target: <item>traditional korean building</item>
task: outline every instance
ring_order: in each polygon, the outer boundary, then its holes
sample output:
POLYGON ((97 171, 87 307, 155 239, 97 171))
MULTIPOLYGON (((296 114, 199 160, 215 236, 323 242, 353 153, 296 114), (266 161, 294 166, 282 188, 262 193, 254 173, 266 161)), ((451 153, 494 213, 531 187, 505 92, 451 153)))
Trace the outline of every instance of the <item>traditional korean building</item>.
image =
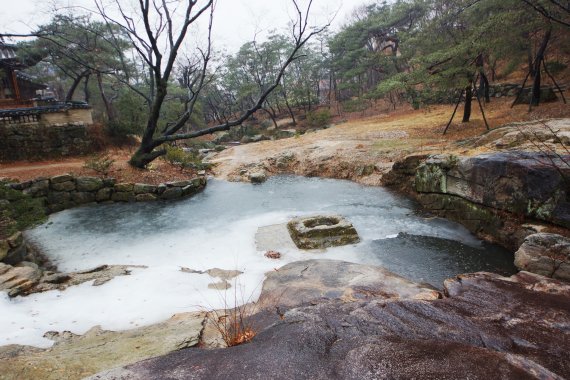
POLYGON ((37 96, 36 94, 38 90, 45 90, 47 86, 33 82, 32 78, 22 72, 26 67, 18 58, 16 53, 17 48, 0 40, 0 109, 7 109, 27 107, 34 107, 33 101, 37 96))
POLYGON ((51 96, 45 97, 47 86, 36 82, 22 71, 29 67, 17 57, 17 46, 9 44, 0 38, 0 124, 12 124, 37 122, 48 125, 57 123, 76 122, 82 122, 86 124, 92 124, 91 109, 87 103, 81 102, 59 102, 51 96))

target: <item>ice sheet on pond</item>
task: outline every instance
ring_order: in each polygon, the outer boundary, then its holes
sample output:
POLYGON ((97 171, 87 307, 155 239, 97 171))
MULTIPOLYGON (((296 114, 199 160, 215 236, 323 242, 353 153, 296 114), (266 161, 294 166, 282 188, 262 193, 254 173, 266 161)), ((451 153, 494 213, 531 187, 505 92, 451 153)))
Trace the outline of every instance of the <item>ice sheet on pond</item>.
MULTIPOLYGON (((99 287, 84 284, 61 292, 55 291, 9 300, 5 293, 0 293, 0 344, 26 344, 48 347, 52 342, 42 337, 46 331, 71 331, 80 335, 97 324, 112 331, 157 323, 181 312, 224 307, 224 298, 233 298, 233 289, 229 291, 232 297, 226 297, 223 291, 209 289, 208 284, 220 281, 207 275, 180 272, 181 267, 204 271, 212 267, 245 272, 230 282, 238 288, 238 301, 258 298, 265 272, 292 261, 319 258, 337 259, 360 263, 383 264, 382 258, 370 251, 370 247, 376 241, 395 237, 402 232, 451 240, 474 249, 483 249, 481 243, 459 225, 440 219, 426 219, 416 214, 413 202, 397 196, 382 188, 366 187, 344 181, 285 176, 272 178, 261 186, 211 180, 205 192, 187 200, 163 203, 101 205, 70 210, 52 215, 47 223, 27 233, 28 237, 41 246, 63 272, 89 269, 102 264, 145 265, 148 269, 135 269, 130 276, 118 277, 99 287), (303 252, 293 249, 286 250, 279 261, 268 259, 255 249, 255 233, 259 227, 288 222, 291 217, 318 213, 332 213, 344 215, 354 224, 362 239, 360 244, 330 249, 324 254, 303 252)), ((402 265, 399 274, 417 281, 423 279, 422 270, 429 270, 419 259, 407 272, 402 265)), ((457 274, 457 266, 451 265, 439 271, 448 277, 457 274)), ((429 245, 417 255, 430 255, 429 245)), ((487 268, 472 267, 471 271, 487 268)), ((447 255, 454 255, 452 247, 447 255)))

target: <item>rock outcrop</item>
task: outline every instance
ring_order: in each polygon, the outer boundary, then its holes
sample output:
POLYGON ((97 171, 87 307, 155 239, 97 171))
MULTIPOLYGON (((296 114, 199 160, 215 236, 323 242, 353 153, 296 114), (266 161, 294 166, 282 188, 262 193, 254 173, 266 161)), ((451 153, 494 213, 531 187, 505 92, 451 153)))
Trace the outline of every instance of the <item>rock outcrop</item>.
POLYGON ((539 233, 528 236, 515 254, 515 264, 519 269, 562 280, 570 281, 570 239, 556 234, 544 233, 539 233))
POLYGON ((270 378, 275 379, 373 379, 382 378, 405 379, 413 378, 528 379, 562 379, 570 377, 570 363, 567 359, 570 339, 566 331, 570 321, 570 286, 551 279, 523 272, 510 278, 484 273, 459 276, 445 283, 447 297, 439 300, 380 300, 357 302, 328 301, 289 310, 269 327, 258 333, 251 343, 223 350, 188 349, 95 375, 89 379, 228 379, 270 378))
POLYGON ((566 178, 570 178, 570 168, 565 164, 570 161, 570 156, 556 156, 530 152, 510 152, 502 153, 485 154, 473 157, 459 157, 451 155, 435 156, 428 158, 417 170, 414 183, 416 191, 422 193, 435 193, 453 195, 484 206, 550 222, 566 227, 570 227, 570 202, 566 201, 567 189, 566 178))
POLYGON ((527 236, 538 231, 533 228, 519 228, 525 220, 554 225, 566 228, 570 227, 570 204, 567 200, 567 178, 570 178, 570 167, 564 162, 570 162, 570 156, 556 156, 532 152, 512 151, 514 152, 482 154, 474 157, 448 155, 422 156, 412 156, 395 164, 390 174, 383 180, 387 186, 396 186, 410 194, 419 201, 426 210, 459 222, 474 232, 500 243, 510 249, 516 250, 527 236))
POLYGON ((268 273, 263 285, 259 303, 266 306, 293 307, 334 299, 350 302, 359 300, 398 299, 436 299, 441 298, 441 293, 427 285, 416 284, 381 267, 371 266, 334 260, 307 260, 294 262, 286 265, 273 272, 268 273))
POLYGON ((0 291, 6 291, 10 297, 23 296, 33 293, 43 292, 53 290, 64 290, 69 287, 81 284, 89 281, 93 281, 93 286, 99 286, 111 280, 115 277, 120 276, 129 275, 132 269, 139 268, 146 268, 141 266, 107 265, 100 266, 86 271, 67 273, 59 273, 48 271, 43 271, 37 264, 30 262, 23 262, 14 267, 0 262, 0 291))
POLYGON ((97 326, 80 336, 67 332, 49 332, 45 335, 56 342, 52 348, 46 350, 25 346, 19 346, 15 345, 0 347, 0 379, 7 379, 77 380, 106 369, 137 362, 141 360, 162 355, 198 344, 202 332, 206 314, 199 312, 178 314, 166 321, 155 325, 117 332, 103 330, 97 326))

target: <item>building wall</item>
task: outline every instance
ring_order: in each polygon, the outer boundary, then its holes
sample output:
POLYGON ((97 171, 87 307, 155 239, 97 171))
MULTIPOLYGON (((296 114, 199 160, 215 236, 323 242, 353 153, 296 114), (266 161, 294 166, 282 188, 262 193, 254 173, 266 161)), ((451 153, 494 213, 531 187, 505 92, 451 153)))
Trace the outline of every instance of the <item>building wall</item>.
POLYGON ((41 114, 40 119, 40 123, 46 125, 73 123, 93 124, 92 113, 92 109, 71 109, 64 112, 49 113, 41 114))

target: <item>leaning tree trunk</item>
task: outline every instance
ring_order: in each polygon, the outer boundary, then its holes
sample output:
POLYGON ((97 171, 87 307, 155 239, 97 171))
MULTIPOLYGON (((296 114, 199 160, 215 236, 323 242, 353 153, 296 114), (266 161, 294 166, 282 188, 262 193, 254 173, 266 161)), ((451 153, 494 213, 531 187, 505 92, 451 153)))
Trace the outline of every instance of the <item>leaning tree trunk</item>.
POLYGON ((296 119, 293 111, 288 100, 288 98, 285 92, 282 92, 282 94, 284 98, 286 106, 290 115, 292 119, 293 125, 297 125, 296 119))
POLYGON ((463 119, 462 122, 469 122, 470 120, 471 113, 472 107, 472 101, 473 95, 472 84, 470 83, 466 88, 465 108, 464 109, 463 119))
POLYGON ((552 34, 552 28, 549 28, 545 34, 541 44, 537 52, 536 57, 534 63, 534 80, 532 88, 531 101, 531 106, 538 106, 540 102, 541 72, 541 65, 544 60, 545 52, 552 34))
POLYGON ((70 102, 73 98, 73 96, 77 88, 83 79, 83 78, 89 74, 89 70, 83 71, 85 72, 80 73, 78 77, 74 78, 73 82, 66 95, 65 100, 66 102, 70 102))
POLYGON ((104 104, 108 119, 109 124, 111 125, 115 123, 116 122, 116 118, 115 111, 113 106, 109 101, 106 95, 103 87, 102 78, 100 73, 97 73, 96 75, 99 91, 104 104))
POLYGON ((265 107, 264 106, 261 110, 267 113, 271 119, 273 123, 275 128, 278 129, 278 125, 276 120, 276 116, 274 114, 275 111, 272 109, 271 111, 269 110, 265 107))

